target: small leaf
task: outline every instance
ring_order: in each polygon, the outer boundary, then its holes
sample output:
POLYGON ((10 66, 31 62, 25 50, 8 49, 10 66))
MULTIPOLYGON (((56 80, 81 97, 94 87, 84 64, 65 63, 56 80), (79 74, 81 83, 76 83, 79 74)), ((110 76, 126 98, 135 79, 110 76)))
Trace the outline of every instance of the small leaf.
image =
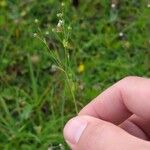
POLYGON ((29 118, 32 111, 32 106, 29 104, 25 106, 21 115, 21 117, 24 121, 24 119, 27 120, 29 118))

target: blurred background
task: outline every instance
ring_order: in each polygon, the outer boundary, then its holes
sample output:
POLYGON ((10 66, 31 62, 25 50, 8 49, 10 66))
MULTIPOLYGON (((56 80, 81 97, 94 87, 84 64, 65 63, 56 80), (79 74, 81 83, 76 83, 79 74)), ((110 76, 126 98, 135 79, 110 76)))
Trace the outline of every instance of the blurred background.
POLYGON ((68 149, 64 141, 62 133, 63 128, 66 121, 73 116, 86 104, 108 87, 117 81, 127 76, 132 75, 150 77, 150 1, 146 0, 83 0, 75 1, 68 0, 64 1, 54 0, 0 0, 0 149, 13 150, 29 150, 33 149, 46 150, 64 150, 68 149))

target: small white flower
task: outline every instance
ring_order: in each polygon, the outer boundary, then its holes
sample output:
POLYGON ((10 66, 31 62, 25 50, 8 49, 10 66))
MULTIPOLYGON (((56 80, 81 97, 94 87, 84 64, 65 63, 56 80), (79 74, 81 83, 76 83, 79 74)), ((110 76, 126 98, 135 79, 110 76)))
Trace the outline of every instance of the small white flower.
POLYGON ((79 84, 79 88, 80 90, 84 90, 84 85, 83 84, 79 84))
POLYGON ((40 21, 37 19, 35 19, 34 22, 37 23, 40 21))
POLYGON ((61 23, 59 22, 58 21, 57 27, 61 27, 61 23))
POLYGON ((37 33, 34 33, 33 36, 36 37, 37 37, 37 33))
POLYGON ((45 34, 48 35, 49 35, 49 31, 46 31, 45 34))
POLYGON ((64 39, 63 42, 64 49, 65 48, 69 47, 68 46, 68 41, 64 39))
POLYGON ((51 72, 53 73, 57 71, 58 69, 58 68, 54 63, 51 67, 51 72))
POLYGON ((64 15, 62 13, 58 13, 57 16, 58 17, 62 17, 64 15))
POLYGON ((120 37, 123 37, 124 35, 123 31, 122 33, 121 31, 119 34, 120 37))
POLYGON ((59 146, 61 150, 64 150, 64 148, 63 144, 60 143, 59 146))
POLYGON ((47 148, 49 149, 47 150, 53 150, 52 146, 51 146, 47 148))
POLYGON ((56 31, 53 27, 52 30, 52 32, 55 32, 56 31))
POLYGON ((65 5, 64 1, 63 3, 62 1, 61 6, 64 7, 65 5))
POLYGON ((147 7, 150 8, 150 3, 149 4, 148 2, 147 7))
POLYGON ((58 25, 57 23, 57 27, 60 27, 64 25, 64 20, 59 20, 58 25))
POLYGON ((34 55, 31 56, 31 61, 35 64, 37 64, 40 60, 40 59, 39 55, 34 54, 34 55))
POLYGON ((68 59, 70 59, 70 55, 69 54, 67 55, 68 59))
POLYGON ((59 23, 64 24, 64 21, 63 20, 59 20, 59 23))
POLYGON ((68 30, 72 30, 72 27, 70 26, 68 26, 68 30))
POLYGON ((112 3, 111 6, 111 8, 116 8, 116 4, 112 3))

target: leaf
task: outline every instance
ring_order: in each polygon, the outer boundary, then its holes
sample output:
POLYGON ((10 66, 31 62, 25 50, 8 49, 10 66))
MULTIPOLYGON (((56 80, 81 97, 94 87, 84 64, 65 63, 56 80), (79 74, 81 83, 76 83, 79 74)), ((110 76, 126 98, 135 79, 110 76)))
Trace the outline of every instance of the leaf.
POLYGON ((29 104, 27 104, 24 108, 22 113, 21 114, 21 119, 26 120, 29 118, 32 112, 32 106, 29 104))

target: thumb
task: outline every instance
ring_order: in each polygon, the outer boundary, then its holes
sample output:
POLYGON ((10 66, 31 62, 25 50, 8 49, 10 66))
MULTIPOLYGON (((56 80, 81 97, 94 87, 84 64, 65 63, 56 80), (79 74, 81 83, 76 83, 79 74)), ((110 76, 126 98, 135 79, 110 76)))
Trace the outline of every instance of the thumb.
POLYGON ((77 116, 69 121, 66 125, 64 129, 64 136, 67 143, 68 143, 72 150, 120 150, 133 150, 133 148, 137 150, 149 150, 150 148, 150 143, 146 141, 137 138, 129 134, 119 127, 107 122, 88 116, 77 116))

